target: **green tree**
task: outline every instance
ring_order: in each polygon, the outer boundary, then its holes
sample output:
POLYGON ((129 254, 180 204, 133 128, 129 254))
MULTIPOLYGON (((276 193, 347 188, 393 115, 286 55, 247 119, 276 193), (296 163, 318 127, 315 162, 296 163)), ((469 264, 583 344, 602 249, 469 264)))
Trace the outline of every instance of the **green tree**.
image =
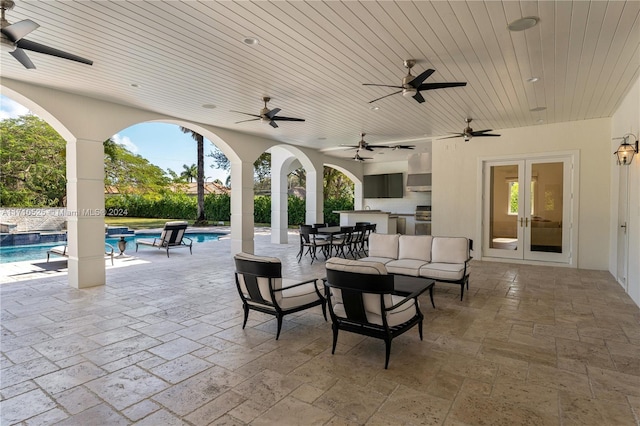
MULTIPOLYGON (((257 193, 264 193, 270 191, 271 179, 271 154, 267 152, 263 152, 254 163, 254 191, 257 193)), ((231 168, 231 164, 229 160, 221 150, 214 146, 213 148, 207 156, 212 158, 214 163, 211 167, 229 172, 231 168)), ((226 186, 230 186, 230 176, 228 176, 226 180, 226 186)))
POLYGON ((184 163, 183 168, 183 172, 181 172, 180 177, 181 178, 189 182, 193 182, 194 179, 197 179, 197 165, 193 164, 190 166, 184 163))
POLYGON ((105 185, 107 189, 115 187, 120 194, 130 193, 161 192, 167 188, 170 179, 165 174, 164 170, 157 166, 152 164, 145 158, 131 152, 110 138, 103 143, 105 154, 105 185))
POLYGON ((25 115, 20 117, 0 121, 0 162, 1 166, 0 181, 0 205, 5 206, 23 207, 62 206, 66 191, 66 142, 56 131, 43 120, 34 115, 25 115))
POLYGON ((200 134, 194 131, 184 127, 180 127, 181 131, 186 134, 191 134, 192 138, 197 142, 197 171, 196 175, 197 189, 197 215, 196 224, 206 224, 204 198, 204 137, 200 134))

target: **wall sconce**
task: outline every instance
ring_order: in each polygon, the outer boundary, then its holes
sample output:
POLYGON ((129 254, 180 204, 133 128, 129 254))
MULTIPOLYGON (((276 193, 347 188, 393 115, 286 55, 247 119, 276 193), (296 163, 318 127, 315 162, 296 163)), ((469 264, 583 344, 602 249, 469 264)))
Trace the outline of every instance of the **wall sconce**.
POLYGON ((617 165, 630 165, 632 161, 634 156, 638 151, 638 139, 633 133, 629 133, 619 138, 614 138, 614 140, 621 139, 624 141, 614 153, 616 156, 617 161, 616 162, 617 165), (630 138, 636 142, 629 143, 630 138))

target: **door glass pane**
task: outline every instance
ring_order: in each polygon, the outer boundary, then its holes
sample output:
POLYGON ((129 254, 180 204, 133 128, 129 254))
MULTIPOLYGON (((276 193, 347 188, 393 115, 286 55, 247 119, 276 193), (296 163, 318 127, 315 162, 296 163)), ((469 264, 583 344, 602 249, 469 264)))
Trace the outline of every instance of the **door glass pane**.
POLYGON ((563 227, 563 190, 564 184, 563 179, 564 171, 562 162, 554 162, 552 163, 535 163, 531 165, 531 195, 530 199, 531 207, 531 228, 530 251, 557 253, 562 253, 563 227))
POLYGON ((504 166, 491 166, 490 175, 490 234, 489 247, 495 249, 512 250, 516 250, 518 246, 518 214, 519 206, 518 193, 519 189, 518 178, 518 165, 506 165, 504 166))

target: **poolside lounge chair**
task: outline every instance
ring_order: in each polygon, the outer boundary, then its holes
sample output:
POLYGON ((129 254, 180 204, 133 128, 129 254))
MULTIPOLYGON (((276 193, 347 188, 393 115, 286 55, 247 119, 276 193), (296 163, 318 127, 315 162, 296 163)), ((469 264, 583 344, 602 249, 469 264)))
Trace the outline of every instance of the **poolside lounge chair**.
MULTIPOLYGON (((59 246, 55 246, 47 251, 47 262, 49 262, 51 254, 62 256, 68 258, 69 254, 68 253, 68 245, 61 245, 59 246)), ((105 257, 110 258, 112 266, 114 263, 114 247, 107 243, 105 243, 105 257)))
POLYGON ((172 222, 166 222, 160 237, 151 239, 136 239, 136 253, 138 250, 139 245, 146 245, 156 247, 160 249, 165 249, 168 257, 169 257, 169 250, 175 248, 181 248, 188 247, 192 255, 192 240, 184 235, 188 225, 187 221, 174 221, 172 222))

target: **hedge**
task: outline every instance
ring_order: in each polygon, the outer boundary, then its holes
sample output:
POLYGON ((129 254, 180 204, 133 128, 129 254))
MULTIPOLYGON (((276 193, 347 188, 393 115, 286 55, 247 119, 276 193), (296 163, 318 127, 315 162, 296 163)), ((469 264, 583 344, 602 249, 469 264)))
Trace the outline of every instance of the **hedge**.
MULTIPOLYGON (((154 194, 152 195, 116 195, 108 196, 105 200, 105 206, 107 210, 121 211, 126 210, 128 216, 146 218, 176 218, 195 220, 197 213, 197 201, 195 197, 191 197, 184 194, 166 194, 160 195, 154 194)), ((210 194, 205 196, 205 217, 210 221, 230 221, 230 195, 216 195, 210 194)), ((331 212, 338 210, 348 210, 353 209, 353 200, 349 198, 341 198, 324 200, 324 214, 325 222, 332 224, 339 224, 339 215, 331 212)), ((288 224, 294 226, 305 222, 305 200, 294 196, 288 196, 288 224)), ((271 196, 255 196, 254 201, 254 223, 271 223, 271 196)))

